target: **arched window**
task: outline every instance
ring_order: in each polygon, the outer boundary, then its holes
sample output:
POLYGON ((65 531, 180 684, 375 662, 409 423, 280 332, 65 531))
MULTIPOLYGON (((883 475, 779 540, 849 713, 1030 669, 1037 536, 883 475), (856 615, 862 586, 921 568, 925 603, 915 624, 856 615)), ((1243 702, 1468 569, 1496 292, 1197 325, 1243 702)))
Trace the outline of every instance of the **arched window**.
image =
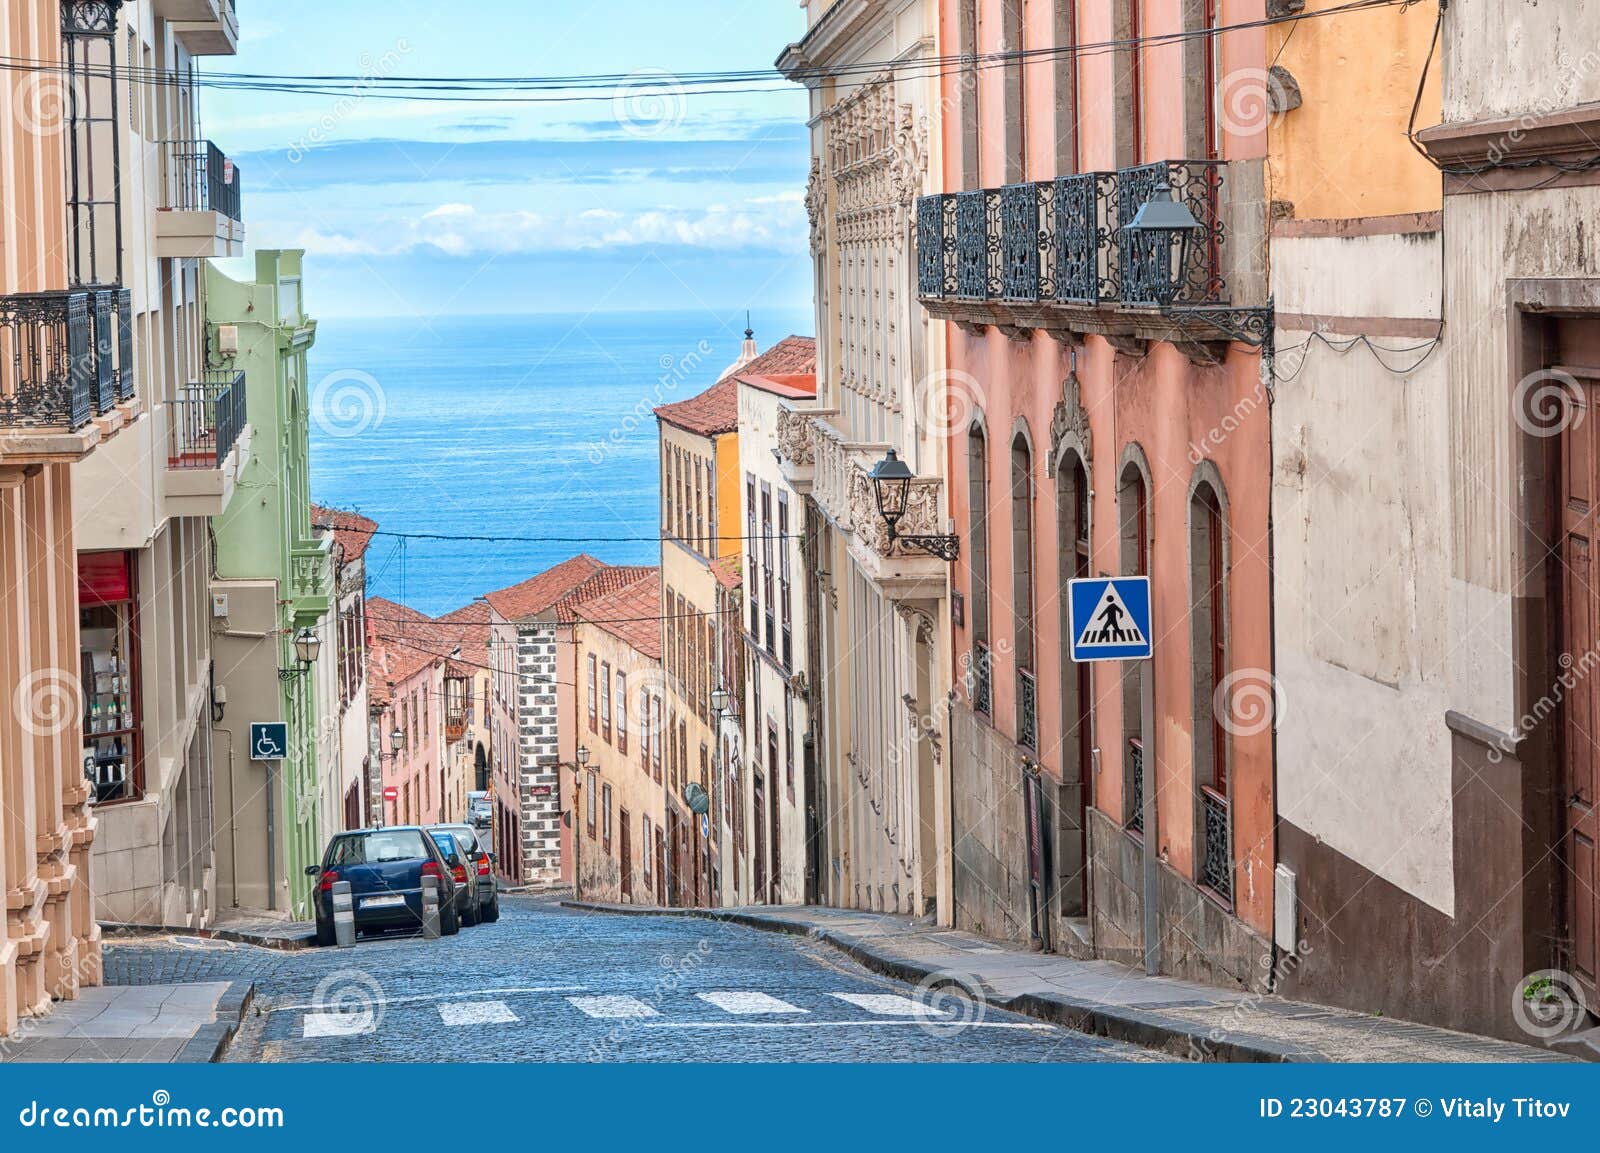
POLYGON ((1219 686, 1224 688, 1229 669, 1226 570, 1226 519, 1218 481, 1207 477, 1194 484, 1189 503, 1189 542, 1193 765, 1196 791, 1196 816, 1201 835, 1196 837, 1196 874, 1200 882, 1225 901, 1233 900, 1230 799, 1230 738, 1222 719, 1228 710, 1217 701, 1219 686))
POLYGON ((969 539, 970 607, 972 700, 974 709, 987 715, 991 712, 989 636, 989 573, 987 453, 983 429, 975 424, 968 433, 969 539))
MULTIPOLYGON (((1122 679, 1124 754, 1124 825, 1133 830, 1143 832, 1143 808, 1147 758, 1142 730, 1142 688, 1149 661, 1124 661, 1122 679)), ((1120 570, 1123 575, 1147 575, 1149 570, 1149 497, 1145 475, 1136 461, 1130 460, 1125 465, 1119 482, 1118 505, 1120 524, 1120 570)))
POLYGON ((1061 896, 1063 915, 1081 916, 1087 907, 1087 872, 1084 866, 1085 830, 1093 747, 1091 664, 1070 661, 1070 615, 1068 582, 1089 576, 1089 487, 1083 462, 1076 452, 1067 452, 1058 462, 1056 476, 1058 539, 1058 573, 1061 649, 1062 783, 1069 796, 1063 800, 1062 815, 1067 834, 1061 841, 1063 847, 1061 896))
POLYGON ((1014 626, 1014 654, 1017 673, 1017 742, 1025 748, 1038 750, 1037 692, 1035 650, 1033 540, 1033 494, 1031 469, 1032 455, 1025 431, 1019 430, 1013 439, 1011 447, 1011 507, 1012 611, 1014 626))

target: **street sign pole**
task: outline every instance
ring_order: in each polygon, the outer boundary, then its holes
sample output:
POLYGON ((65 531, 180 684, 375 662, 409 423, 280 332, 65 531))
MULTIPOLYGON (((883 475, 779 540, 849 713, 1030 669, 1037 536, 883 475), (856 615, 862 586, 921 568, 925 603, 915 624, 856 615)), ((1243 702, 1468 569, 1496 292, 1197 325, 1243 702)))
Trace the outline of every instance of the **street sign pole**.
POLYGON ((1153 977, 1159 970, 1161 949, 1158 918, 1159 880, 1157 856, 1159 842, 1157 830, 1158 811, 1156 782, 1158 777, 1154 763, 1155 743, 1154 706, 1154 658, 1141 662, 1140 676, 1141 692, 1141 751, 1144 779, 1142 805, 1143 859, 1143 945, 1145 972, 1153 977))
POLYGON ((1138 662, 1140 685, 1140 740, 1142 868, 1142 931, 1145 972, 1154 976, 1160 968, 1158 836, 1155 710, 1154 706, 1153 601, 1148 575, 1121 577, 1078 578, 1069 583, 1070 656, 1073 662, 1138 662))

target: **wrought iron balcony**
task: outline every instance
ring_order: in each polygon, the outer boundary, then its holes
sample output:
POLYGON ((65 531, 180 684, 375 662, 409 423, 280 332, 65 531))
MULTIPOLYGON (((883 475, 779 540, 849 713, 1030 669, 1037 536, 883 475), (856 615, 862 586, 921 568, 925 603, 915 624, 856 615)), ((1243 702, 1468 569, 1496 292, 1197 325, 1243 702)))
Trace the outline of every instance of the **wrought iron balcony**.
POLYGON ((992 655, 987 646, 980 643, 974 645, 971 654, 971 662, 969 674, 969 682, 973 711, 986 716, 992 716, 992 655))
POLYGON ((1227 797, 1207 786, 1202 786, 1200 790, 1204 825, 1204 834, 1200 874, 1201 883, 1231 905, 1233 898, 1233 870, 1231 848, 1230 806, 1227 797))
POLYGON ((246 422, 246 392, 244 371, 207 370, 204 381, 183 386, 178 399, 167 402, 170 409, 168 467, 174 469, 216 469, 222 466, 232 451, 246 422))
POLYGON ((1127 771, 1127 813, 1125 825, 1131 831, 1142 833, 1144 826, 1144 809, 1145 791, 1144 752, 1141 739, 1135 737, 1128 740, 1127 745, 1128 766, 1127 771))
POLYGON ((1037 684, 1034 672, 1020 668, 1017 673, 1017 742, 1023 747, 1034 751, 1038 750, 1037 684))
POLYGON ((0 297, 0 428, 72 434, 86 427, 95 417, 111 415, 119 403, 134 398, 136 380, 133 363, 131 294, 126 289, 104 287, 22 294, 0 297))
POLYGON ((1150 244, 1122 231, 1164 180, 1203 226, 1203 233, 1189 245, 1180 289, 1173 303, 1182 305, 1229 304, 1222 202, 1224 161, 1173 160, 1110 171, 1085 172, 1052 180, 922 197, 917 206, 917 276, 919 297, 929 310, 959 322, 990 323, 1021 329, 1061 327, 1115 334, 1160 335, 1158 322, 1142 313, 1157 310, 1155 253, 1150 244))
POLYGON ((244 236, 241 205, 241 174, 238 168, 209 140, 169 140, 162 143, 162 189, 157 224, 157 248, 159 256, 179 258, 224 257, 242 255, 244 236))

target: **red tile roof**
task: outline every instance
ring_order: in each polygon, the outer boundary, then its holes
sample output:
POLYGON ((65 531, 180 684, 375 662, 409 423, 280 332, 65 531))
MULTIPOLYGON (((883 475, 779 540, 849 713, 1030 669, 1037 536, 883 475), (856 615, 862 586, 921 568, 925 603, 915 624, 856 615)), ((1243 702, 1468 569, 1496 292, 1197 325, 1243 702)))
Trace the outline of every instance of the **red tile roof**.
POLYGON ((645 575, 603 594, 597 596, 575 607, 576 617, 617 637, 641 654, 654 660, 660 660, 662 653, 662 599, 659 568, 649 568, 645 575))
POLYGON ((516 585, 489 593, 485 600, 506 620, 518 621, 546 611, 595 573, 607 567, 604 563, 587 554, 580 554, 516 585))
POLYGON ((576 619, 578 607, 594 599, 626 587, 647 577, 659 580, 659 569, 652 566, 606 566, 584 581, 556 603, 556 616, 558 621, 569 624, 576 619))
POLYGON ((438 658, 438 638, 432 633, 436 623, 423 613, 384 598, 375 598, 366 600, 366 625, 369 656, 369 702, 379 706, 387 705, 392 698, 388 685, 402 683, 438 658))
POLYGON ((708 437, 736 431, 738 426, 738 379, 743 376, 788 376, 815 372, 816 353, 814 338, 791 335, 778 342, 767 351, 696 396, 654 408, 657 419, 697 434, 708 437))
POLYGON ((742 564, 739 556, 734 555, 713 560, 709 566, 713 575, 723 587, 731 589, 738 588, 742 585, 742 564))
POLYGON ((360 559, 367 549, 378 527, 377 522, 356 512, 312 504, 311 508, 312 522, 317 529, 332 530, 336 542, 344 554, 346 563, 360 559))

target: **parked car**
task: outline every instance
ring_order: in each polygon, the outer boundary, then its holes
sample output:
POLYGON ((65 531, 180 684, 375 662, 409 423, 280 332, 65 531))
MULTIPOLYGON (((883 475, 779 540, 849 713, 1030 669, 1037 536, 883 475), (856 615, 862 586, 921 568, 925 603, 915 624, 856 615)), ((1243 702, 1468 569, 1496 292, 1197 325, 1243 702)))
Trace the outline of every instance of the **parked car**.
POLYGON ((438 878, 440 931, 444 936, 458 933, 461 922, 462 891, 439 844, 418 826, 403 826, 359 830, 338 834, 330 840, 321 865, 307 866, 306 873, 319 879, 312 893, 318 945, 332 945, 335 940, 332 903, 333 884, 342 881, 350 883, 356 930, 422 926, 423 919, 422 878, 430 875, 438 878))
POLYGON ((475 912, 463 914, 463 922, 469 926, 481 922, 493 923, 499 919, 498 887, 493 872, 494 854, 486 849, 484 842, 475 830, 464 824, 429 826, 429 832, 450 834, 457 845, 463 852, 467 863, 466 874, 474 895, 470 903, 475 912))
POLYGON ((467 794, 468 811, 467 822, 477 830, 488 830, 492 823, 492 802, 490 793, 486 791, 472 791, 467 794))

